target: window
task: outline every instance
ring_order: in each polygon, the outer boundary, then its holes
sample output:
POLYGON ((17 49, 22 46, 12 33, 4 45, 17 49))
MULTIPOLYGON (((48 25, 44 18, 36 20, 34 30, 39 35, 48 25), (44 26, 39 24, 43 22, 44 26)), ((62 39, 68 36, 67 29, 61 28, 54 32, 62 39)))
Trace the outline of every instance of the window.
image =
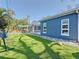
POLYGON ((43 23, 43 33, 47 33, 47 24, 45 23, 43 23))
POLYGON ((64 19, 62 20, 61 21, 61 35, 69 36, 69 19, 64 19))

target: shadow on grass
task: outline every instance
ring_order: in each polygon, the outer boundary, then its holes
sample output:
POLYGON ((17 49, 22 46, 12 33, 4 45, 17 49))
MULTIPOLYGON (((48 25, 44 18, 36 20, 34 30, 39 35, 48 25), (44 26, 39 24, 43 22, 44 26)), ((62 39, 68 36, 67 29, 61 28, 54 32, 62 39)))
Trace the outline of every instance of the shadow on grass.
MULTIPOLYGON (((16 58, 11 58, 3 56, 0 56, 0 59, 14 59, 16 58)), ((3 50, 1 51, 0 52, 0 53, 5 52, 7 51, 3 50)), ((2 47, 3 47, 3 46, 2 45, 2 47)))
POLYGON ((26 45, 24 41, 20 40, 21 43, 24 48, 26 53, 25 53, 28 57, 28 59, 39 59, 39 56, 31 50, 31 48, 26 45))
POLYGON ((12 58, 1 56, 0 56, 0 59, 14 59, 16 58, 12 58))
POLYGON ((23 48, 22 50, 18 49, 11 50, 22 54, 23 54, 29 59, 40 59, 38 55, 31 50, 31 48, 26 45, 25 42, 20 39, 19 40, 19 41, 21 44, 23 48))
POLYGON ((18 40, 20 40, 23 36, 24 35, 21 35, 18 40))
MULTIPOLYGON (((18 39, 21 44, 22 49, 13 48, 13 49, 9 47, 7 47, 8 48, 8 51, 14 51, 14 52, 20 53, 26 56, 28 59, 40 59, 40 57, 38 56, 38 54, 34 53, 29 46, 29 47, 25 44, 25 42, 21 40, 21 39, 23 36, 20 36, 20 38, 18 39)), ((9 58, 3 57, 2 59, 9 59, 9 58)), ((3 46, 2 46, 3 47, 3 46)), ((5 51, 4 51, 5 52, 5 51)), ((1 58, 0 59, 1 59, 1 58)))
POLYGON ((61 59, 59 55, 59 53, 55 53, 47 44, 51 43, 53 41, 46 40, 36 36, 30 35, 26 35, 38 41, 43 42, 41 43, 45 46, 45 50, 42 52, 38 54, 41 55, 46 52, 50 55, 52 59, 61 59))
MULTIPOLYGON (((12 49, 11 51, 12 51, 23 54, 24 55, 29 59, 41 59, 39 56, 46 52, 50 55, 52 59, 60 59, 59 53, 56 53, 47 45, 53 42, 51 41, 42 39, 42 38, 36 36, 28 35, 30 37, 36 40, 41 42, 45 47, 45 50, 42 52, 38 54, 35 53, 31 48, 26 45, 24 41, 23 42, 21 38, 23 37, 22 35, 19 39, 19 41, 21 44, 22 49, 16 48, 12 49)), ((50 58, 48 57, 47 55, 46 59, 50 58)), ((4 58, 6 57, 2 58, 2 59, 6 59, 4 58)), ((12 48, 7 47, 10 49, 12 48)), ((40 48, 41 48, 41 47, 40 46, 40 48)), ((8 58, 7 57, 7 59, 8 59, 8 58)))
POLYGON ((6 52, 6 50, 1 50, 0 53, 6 52))
POLYGON ((71 54, 76 58, 74 59, 79 59, 79 52, 71 54))

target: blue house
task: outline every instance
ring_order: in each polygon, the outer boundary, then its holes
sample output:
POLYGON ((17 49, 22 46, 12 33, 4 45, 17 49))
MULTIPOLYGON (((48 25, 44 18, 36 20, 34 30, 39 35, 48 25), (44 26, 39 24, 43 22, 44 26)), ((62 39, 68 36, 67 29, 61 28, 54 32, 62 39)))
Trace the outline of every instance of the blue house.
POLYGON ((79 41, 79 8, 74 8, 76 9, 69 10, 56 15, 45 19, 43 19, 40 21, 41 25, 41 35, 47 36, 55 38, 57 38, 65 40, 70 40, 79 41))

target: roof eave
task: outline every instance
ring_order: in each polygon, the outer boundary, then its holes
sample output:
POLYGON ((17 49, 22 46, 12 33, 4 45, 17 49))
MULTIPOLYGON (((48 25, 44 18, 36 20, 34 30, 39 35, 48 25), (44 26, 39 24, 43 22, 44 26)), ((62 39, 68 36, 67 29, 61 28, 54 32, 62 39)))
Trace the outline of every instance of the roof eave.
POLYGON ((52 19, 63 16, 74 13, 79 13, 79 8, 75 8, 77 9, 74 9, 62 12, 62 13, 56 15, 49 18, 40 20, 40 22, 46 21, 50 19, 52 19))

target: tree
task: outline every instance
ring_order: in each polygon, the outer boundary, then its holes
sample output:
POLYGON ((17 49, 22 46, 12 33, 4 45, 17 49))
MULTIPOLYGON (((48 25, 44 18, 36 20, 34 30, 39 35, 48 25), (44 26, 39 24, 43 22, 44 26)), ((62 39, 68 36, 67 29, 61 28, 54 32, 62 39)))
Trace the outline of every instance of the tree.
POLYGON ((10 25, 10 20, 12 20, 12 17, 13 13, 11 13, 11 10, 9 10, 7 11, 6 9, 2 8, 0 8, 0 29, 2 32, 2 39, 4 44, 5 50, 7 50, 6 43, 5 44, 6 32, 6 28, 8 28, 9 23, 10 25), (10 13, 6 13, 9 11, 10 13))
POLYGON ((8 20, 4 18, 7 16, 9 17, 7 13, 6 14, 6 9, 2 8, 0 8, 0 29, 1 29, 5 30, 3 29, 7 28, 8 24, 8 20))
POLYGON ((8 9, 7 11, 9 16, 12 17, 16 14, 15 13, 12 9, 8 9))
POLYGON ((6 14, 6 10, 2 8, 0 8, 0 28, 2 32, 2 39, 4 44, 5 50, 7 49, 4 36, 5 36, 5 28, 7 28, 8 24, 8 23, 4 18, 5 15, 6 17, 5 12, 6 14))
POLYGON ((20 20, 16 20, 17 24, 20 25, 28 25, 28 23, 27 19, 22 19, 20 20))

